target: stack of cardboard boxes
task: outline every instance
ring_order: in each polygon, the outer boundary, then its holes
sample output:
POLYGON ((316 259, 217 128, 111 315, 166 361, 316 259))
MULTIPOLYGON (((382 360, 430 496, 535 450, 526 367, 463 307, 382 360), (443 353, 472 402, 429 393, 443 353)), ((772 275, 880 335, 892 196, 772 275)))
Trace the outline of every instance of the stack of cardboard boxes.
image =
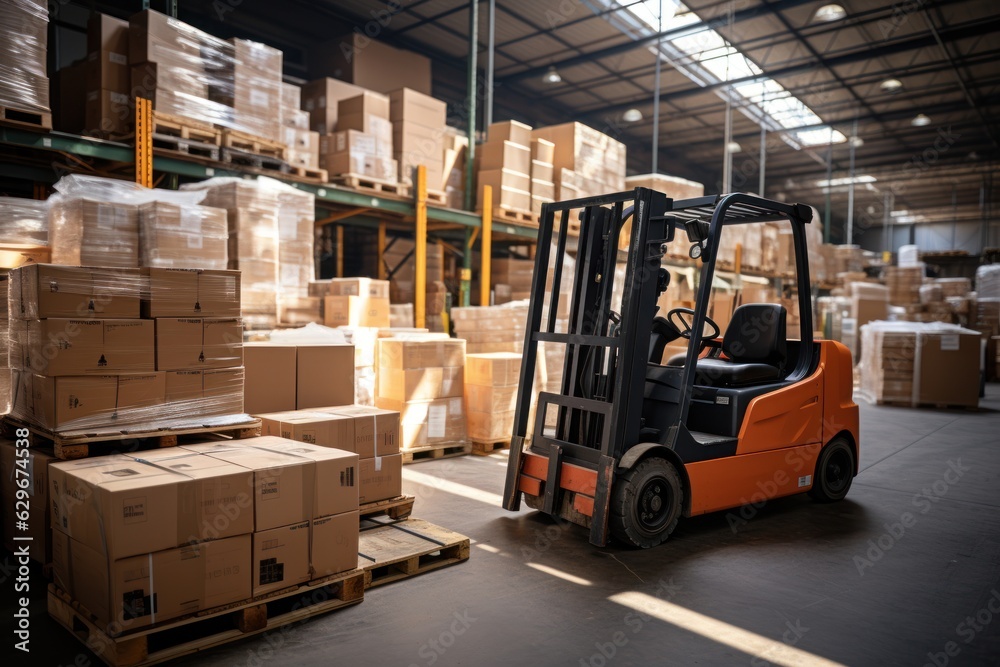
POLYGON ((52 250, 52 261, 57 264, 126 268, 139 266, 139 235, 138 210, 135 205, 105 201, 96 197, 56 195, 50 198, 49 221, 49 233, 52 250))
POLYGON ((347 326, 352 327, 390 327, 389 303, 390 281, 377 280, 366 278, 337 278, 310 282, 309 291, 311 296, 322 299, 324 325, 331 327, 347 326))
POLYGON ((528 311, 528 303, 521 301, 500 305, 491 306, 452 308, 451 315, 457 337, 466 341, 468 353, 508 352, 522 352, 528 311))
MULTIPOLYGON (((534 268, 534 260, 511 258, 493 258, 491 264, 491 276, 494 293, 494 303, 501 304, 509 302, 529 299, 534 268)), ((565 276, 566 280, 570 280, 570 276, 565 276)))
POLYGON ((301 108, 310 115, 309 129, 317 132, 322 136, 329 135, 336 131, 338 122, 339 100, 354 97, 364 92, 364 88, 341 80, 327 77, 311 81, 302 88, 301 95, 301 108))
POLYGON ((292 344, 261 342, 251 342, 244 346, 246 374, 245 411, 252 415, 354 403, 354 386, 352 373, 344 373, 344 369, 353 367, 355 353, 352 345, 340 344, 292 344))
POLYGON ((32 265, 12 271, 9 291, 10 351, 14 388, 13 415, 36 426, 58 432, 120 428, 124 424, 155 428, 159 425, 194 421, 205 424, 208 418, 243 414, 242 328, 240 320, 238 274, 226 271, 189 271, 154 269, 111 269, 32 265))
MULTIPOLYGON (((185 205, 159 201, 143 204, 138 207, 139 246, 140 250, 139 266, 161 268, 199 268, 217 270, 228 269, 228 226, 227 213, 224 209, 195 205, 185 205)), ((96 235, 91 233, 86 238, 91 239, 96 235)))
POLYGON ((920 288, 923 283, 924 268, 922 264, 918 266, 906 266, 886 267, 885 272, 886 284, 889 291, 889 300, 891 304, 899 306, 918 306, 920 302, 920 288))
POLYGON ((468 143, 468 137, 461 131, 456 128, 446 126, 443 137, 444 145, 444 154, 443 164, 444 184, 443 188, 446 196, 446 204, 448 208, 465 209, 466 168, 468 143))
POLYGON ((315 237, 315 196, 308 192, 289 187, 277 187, 278 251, 278 320, 283 323, 293 324, 305 321, 315 321, 320 312, 319 301, 309 297, 309 284, 315 277, 314 241, 315 237))
MULTIPOLYGON (((0 197, 0 241, 3 253, 33 253, 45 250, 49 243, 49 202, 45 200, 26 199, 18 197, 0 197)), ((0 255, 0 268, 15 268, 16 255, 0 255)))
POLYGON ((393 148, 392 126, 390 120, 390 102, 388 97, 368 90, 352 96, 338 99, 337 108, 336 132, 321 139, 321 158, 329 175, 349 175, 355 177, 369 178, 388 183, 395 183, 397 165, 392 156, 393 148))
POLYGON ((85 60, 59 71, 59 118, 71 124, 59 126, 96 135, 121 135, 128 132, 133 113, 130 95, 132 83, 128 59, 129 22, 95 12, 88 24, 87 43, 88 54, 85 60), (80 92, 83 92, 84 105, 80 105, 80 92))
POLYGON ((279 435, 284 438, 317 446, 350 452, 359 457, 357 482, 360 503, 365 504, 397 497, 402 494, 401 479, 402 457, 400 453, 399 424, 399 413, 371 407, 352 405, 342 405, 312 409, 260 414, 264 435, 279 435))
MULTIPOLYGON (((477 211, 483 211, 483 187, 489 185, 492 190, 492 205, 494 209, 522 212, 530 212, 532 208, 532 132, 530 126, 512 120, 493 124, 489 128, 487 142, 478 147, 477 157, 478 161, 477 211)), ((547 145, 536 142, 536 148, 543 159, 551 151, 547 145)), ((538 177, 543 179, 548 171, 544 164, 551 165, 551 157, 548 163, 539 162, 538 177)))
POLYGON ((478 442, 490 443, 510 438, 513 430, 514 413, 521 363, 521 355, 510 352, 467 354, 466 363, 465 393, 469 438, 478 442))
POLYGON ((273 437, 262 437, 247 441, 198 444, 144 453, 141 458, 121 455, 52 464, 48 469, 53 521, 53 574, 56 584, 93 615, 101 625, 130 630, 232 603, 356 568, 358 541, 358 490, 355 480, 359 464, 357 455, 273 437), (79 503, 80 497, 95 497, 101 502, 79 503))
POLYGON ((465 443, 466 429, 463 401, 465 354, 465 341, 431 334, 409 338, 385 338, 378 341, 377 407, 400 413, 401 441, 404 450, 430 446, 444 446, 465 443))
POLYGON ((428 95, 431 93, 431 62, 427 57, 371 39, 359 30, 350 34, 338 36, 315 46, 309 52, 310 65, 314 68, 313 76, 317 76, 317 72, 328 73, 342 80, 364 88, 387 94, 402 87, 406 86, 428 95))
POLYGON ((227 86, 221 99, 228 104, 231 93, 231 105, 234 111, 234 128, 253 135, 279 142, 283 140, 281 111, 282 107, 282 87, 283 53, 278 49, 260 43, 234 38, 229 40, 232 50, 232 91, 227 86))
POLYGON ((398 182, 410 185, 415 184, 415 168, 420 165, 426 166, 427 190, 440 191, 444 189, 446 178, 444 171, 444 139, 447 111, 446 103, 436 99, 423 92, 409 88, 401 88, 390 93, 390 118, 392 122, 392 140, 395 158, 398 163, 398 182))
POLYGON ((531 134, 532 139, 544 139, 554 144, 553 164, 557 186, 556 197, 561 200, 618 192, 625 189, 626 148, 624 144, 581 123, 576 122, 534 129, 531 134))
MULTIPOLYGON (((383 260, 392 272, 390 283, 390 299, 393 304, 415 303, 415 289, 416 267, 414 252, 415 245, 413 241, 401 238, 395 240, 384 252, 383 260)), ((430 331, 443 332, 443 315, 448 291, 444 281, 444 268, 445 258, 443 245, 429 243, 426 247, 425 325, 430 331)), ((373 256, 370 263, 377 261, 373 256)))
POLYGON ((310 129, 311 114, 302 109, 302 89, 297 85, 281 83, 281 109, 282 141, 287 147, 285 158, 290 165, 307 169, 319 169, 320 143, 320 133, 310 129))
POLYGON ((534 137, 531 141, 531 155, 532 159, 531 168, 531 212, 536 215, 541 215, 541 205, 555 201, 554 168, 553 164, 554 154, 554 144, 544 139, 534 137))
MULTIPOLYGON (((18 110, 36 113, 49 113, 49 85, 47 71, 48 5, 40 0, 14 0, 0 4, 0 24, 9 27, 0 34, 0 53, 4 54, 4 74, 0 79, 0 106, 14 112, 18 110)), ((11 113, 6 117, 16 119, 16 113, 11 113)))

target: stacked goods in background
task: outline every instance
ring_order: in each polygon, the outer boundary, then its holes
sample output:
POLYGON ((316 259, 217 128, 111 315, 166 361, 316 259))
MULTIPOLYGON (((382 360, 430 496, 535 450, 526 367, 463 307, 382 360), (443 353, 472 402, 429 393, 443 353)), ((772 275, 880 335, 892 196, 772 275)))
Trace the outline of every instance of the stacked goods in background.
POLYGON ((225 41, 153 10, 146 10, 130 17, 128 43, 133 95, 152 100, 154 111, 189 118, 196 123, 216 125, 279 143, 281 138, 280 110, 282 53, 264 45, 237 39, 225 41))
POLYGON ((855 282, 850 284, 849 289, 851 304, 849 321, 842 321, 842 342, 853 352, 855 361, 860 361, 864 355, 863 342, 857 336, 863 326, 871 322, 888 320, 889 306, 889 291, 887 287, 879 284, 863 282, 855 282))
POLYGON ((151 189, 127 181, 84 175, 70 175, 61 179, 54 186, 56 193, 48 201, 48 222, 52 262, 56 264, 126 268, 137 267, 227 269, 227 215, 225 210, 199 205, 205 196, 203 192, 185 192, 151 189))
POLYGON ((408 87, 427 95, 431 95, 431 61, 425 56, 373 40, 358 32, 329 40, 310 49, 309 60, 312 69, 310 75, 317 76, 321 73, 329 73, 342 80, 360 87, 387 94, 404 87, 408 87))
POLYGON ((402 494, 401 480, 402 456, 400 450, 400 415, 396 412, 358 405, 336 405, 312 409, 260 414, 264 435, 279 435, 284 438, 321 447, 343 450, 359 456, 357 482, 360 503, 365 504, 397 497, 402 494))
POLYGON ((182 190, 205 191, 204 205, 225 209, 228 214, 229 237, 228 258, 230 268, 240 270, 242 277, 243 314, 248 329, 273 328, 277 322, 279 294, 286 292, 290 295, 287 303, 292 310, 304 308, 308 313, 310 306, 298 300, 308 296, 308 283, 314 275, 312 242, 313 197, 272 179, 261 177, 253 181, 236 178, 214 178, 198 183, 186 184, 182 190))
POLYGON ((464 444, 466 440, 466 426, 463 405, 464 374, 466 343, 460 339, 451 339, 439 334, 430 334, 391 338, 383 338, 378 341, 378 358, 376 407, 400 413, 401 446, 404 451, 427 447, 441 447, 464 444))
POLYGON ((554 158, 554 144, 544 139, 534 137, 531 141, 531 212, 535 215, 541 215, 541 205, 555 201, 555 188, 554 179, 555 175, 553 162, 554 158))
POLYGON ((88 23, 87 30, 87 54, 84 60, 59 70, 53 105, 58 121, 57 127, 99 136, 127 134, 133 113, 130 95, 132 83, 128 59, 129 22, 95 12, 88 23), (84 104, 79 104, 82 97, 84 104))
POLYGON ((242 325, 239 307, 239 275, 231 271, 90 268, 34 264, 11 271, 9 289, 9 357, 13 371, 14 398, 11 414, 29 424, 58 433, 107 431, 118 432, 124 424, 150 430, 176 424, 221 425, 247 422, 243 409, 242 325))
MULTIPOLYGON (((509 211, 530 213, 532 206, 532 130, 527 125, 512 120, 493 124, 488 128, 488 141, 477 148, 476 158, 478 162, 477 211, 483 211, 483 187, 489 185, 492 190, 492 206, 495 211, 509 211)), ((547 158, 551 148, 539 143, 539 149, 547 158)), ((544 177, 545 169, 540 166, 539 170, 544 177)))
POLYGON ((15 268, 27 262, 48 263, 51 256, 49 245, 49 202, 45 200, 35 200, 12 197, 0 197, 0 269, 15 268))
POLYGON ((37 0, 9 0, 0 5, 0 51, 6 55, 0 69, 0 106, 6 109, 6 119, 19 120, 45 127, 51 127, 51 118, 49 114, 49 82, 47 74, 48 5, 37 0))
POLYGON ((443 137, 443 167, 445 200, 447 208, 464 209, 466 204, 464 200, 466 184, 465 169, 467 160, 468 138, 462 131, 456 128, 445 126, 443 137))
POLYGON ((426 166, 427 190, 438 192, 444 191, 449 174, 444 172, 444 140, 447 112, 447 103, 432 97, 427 93, 408 87, 390 92, 390 117, 392 124, 392 134, 393 156, 398 163, 398 181, 405 184, 415 185, 415 168, 420 165, 426 166))
POLYGON ((924 268, 922 264, 915 266, 891 266, 885 268, 885 280, 889 293, 888 297, 891 305, 906 307, 914 307, 909 312, 917 311, 921 302, 920 291, 924 276, 924 268))
POLYGON ((315 278, 315 196, 311 193, 282 185, 276 187, 278 204, 278 322, 285 324, 298 324, 318 320, 321 310, 320 301, 309 294, 309 285, 315 278))
MULTIPOLYGON (((695 198, 704 196, 704 185, 678 177, 659 174, 646 174, 627 177, 624 182, 627 189, 633 189, 637 187, 645 187, 665 194, 669 198, 676 201, 695 198)), ((686 233, 681 229, 677 229, 673 240, 668 246, 668 256, 687 258, 690 245, 686 233)), ((629 245, 632 224, 630 219, 626 224, 619 238, 619 247, 623 249, 629 245)))
POLYGON ((396 183, 396 162, 392 159, 393 143, 392 126, 390 122, 390 101, 386 96, 369 91, 364 91, 353 96, 338 99, 337 108, 336 132, 321 139, 320 153, 323 166, 331 175, 358 177, 389 183, 396 183))
POLYGON ((310 115, 309 129, 318 132, 321 136, 330 135, 336 131, 338 119, 339 100, 354 97, 364 92, 364 88, 347 82, 332 78, 321 78, 309 82, 301 89, 301 108, 310 115))
POLYGON ((313 331, 305 331, 300 338, 291 338, 278 342, 252 342, 244 345, 244 361, 246 370, 245 409, 247 413, 255 415, 354 403, 354 379, 352 374, 343 370, 355 367, 355 346, 339 342, 333 342, 328 336, 318 341, 310 335, 313 331))
POLYGON ((534 260, 512 258, 491 258, 491 272, 492 286, 494 293, 494 304, 500 304, 529 299, 534 266, 534 260))
POLYGON ((544 139, 554 144, 553 166, 556 188, 555 199, 562 200, 619 192, 625 189, 626 149, 624 144, 581 123, 575 122, 533 129, 531 139, 544 139))
POLYGON ((311 114, 302 109, 302 89, 296 85, 281 82, 281 104, 280 113, 282 129, 282 141, 287 147, 284 160, 292 166, 307 169, 320 169, 320 133, 310 129, 311 114))
POLYGON ((129 631, 227 605, 331 575, 356 570, 358 542, 358 488, 355 482, 360 460, 356 454, 275 437, 261 437, 246 441, 212 442, 142 453, 138 456, 114 455, 97 459, 52 463, 48 469, 53 521, 53 577, 56 585, 89 611, 100 625, 121 624, 129 631), (80 497, 95 497, 99 502, 79 503, 80 497), (124 506, 129 510, 124 514, 109 509, 124 506))
POLYGON ((323 322, 327 327, 373 327, 377 328, 390 326, 390 281, 376 280, 365 278, 335 278, 323 280, 313 281, 309 284, 309 295, 322 300, 323 322))
POLYGON ((466 354, 465 381, 465 399, 469 438, 475 442, 489 443, 510 439, 513 429, 514 415, 521 364, 521 355, 513 352, 466 354))
POLYGON ((511 352, 522 353, 528 310, 528 301, 517 301, 495 306, 461 307, 451 309, 451 317, 454 324, 456 338, 465 340, 467 353, 511 352))
MULTIPOLYGON (((385 249, 383 260, 390 274, 390 300, 396 304, 415 303, 416 264, 414 255, 415 243, 410 239, 397 238, 385 249)), ((444 282, 445 258, 443 244, 427 243, 426 251, 425 327, 434 332, 443 332, 443 314, 445 309, 448 291, 444 282)))
POLYGON ((862 350, 861 375, 861 390, 870 401, 885 403, 898 403, 912 406, 925 405, 977 407, 979 398, 981 345, 979 332, 950 324, 938 323, 873 322, 861 327, 862 350))

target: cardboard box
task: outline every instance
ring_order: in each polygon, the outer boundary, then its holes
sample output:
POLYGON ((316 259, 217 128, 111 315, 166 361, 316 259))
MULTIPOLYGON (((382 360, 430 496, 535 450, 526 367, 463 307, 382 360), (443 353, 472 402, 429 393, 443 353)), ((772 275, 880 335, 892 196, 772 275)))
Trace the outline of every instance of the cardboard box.
POLYGON ((318 411, 351 417, 354 421, 355 446, 348 449, 357 453, 361 459, 395 454, 400 452, 400 424, 398 411, 387 410, 374 407, 355 405, 343 405, 322 408, 318 411))
POLYGON ((919 339, 919 364, 915 363, 915 375, 919 367, 919 386, 917 390, 917 403, 924 403, 978 407, 979 401, 981 345, 981 337, 975 330, 957 329, 952 331, 932 332, 921 332, 919 339))
POLYGON ((241 367, 221 369, 171 371, 165 372, 165 400, 167 404, 166 415, 172 417, 201 417, 244 414, 244 392, 245 370, 241 367))
POLYGON ((532 193, 553 197, 555 192, 554 179, 554 168, 552 164, 533 159, 531 163, 531 171, 532 193), (544 187, 552 190, 547 192, 536 191, 536 187, 544 187))
MULTIPOLYGON (((84 84, 87 91, 105 91, 121 96, 125 104, 130 104, 129 94, 131 85, 131 72, 127 62, 127 55, 110 51, 93 51, 88 54, 84 71, 84 84)), ((121 126, 128 127, 129 123, 127 118, 119 120, 121 126)), ((88 129, 97 129, 92 127, 88 129)))
POLYGON ((396 160, 388 158, 362 154, 344 152, 328 154, 322 161, 323 167, 332 175, 342 175, 346 174, 365 177, 390 183, 395 183, 398 177, 398 164, 396 160))
POLYGON ((372 113, 360 113, 339 114, 336 128, 338 132, 354 130, 373 136, 376 142, 385 145, 392 139, 392 124, 388 119, 380 115, 372 113))
POLYGON ((365 459, 360 460, 360 504, 365 504, 396 497, 402 494, 402 454, 395 454, 365 459))
POLYGON ((254 478, 253 492, 254 502, 254 531, 260 531, 309 520, 314 499, 315 464, 312 460, 262 448, 283 440, 268 436, 261 436, 257 447, 227 442, 211 442, 180 446, 184 449, 220 459, 253 472, 254 478))
POLYGON ((438 367, 450 367, 465 366, 465 340, 447 338, 428 340, 390 339, 378 340, 379 367, 383 368, 416 369, 438 367))
POLYGON ((488 142, 495 143, 505 141, 509 141, 522 146, 528 146, 532 144, 531 133, 531 127, 523 123, 513 120, 507 120, 509 121, 495 122, 488 127, 487 138, 488 142))
POLYGON ((373 91, 388 93, 404 87, 408 87, 428 95, 431 95, 431 62, 427 57, 410 51, 396 48, 359 32, 331 39, 312 48, 309 52, 310 74, 331 73, 336 77, 373 91))
POLYGON ((248 441, 252 447, 304 459, 312 462, 312 478, 305 480, 306 486, 311 486, 312 504, 310 511, 310 517, 325 516, 358 510, 358 494, 357 471, 359 459, 357 454, 329 447, 289 440, 284 438, 263 437, 248 441))
POLYGON ((507 141, 501 142, 487 142, 480 147, 480 170, 506 169, 525 175, 531 175, 531 152, 529 146, 507 141))
POLYGON ((530 179, 526 174, 520 174, 507 170, 498 170, 479 171, 478 179, 477 200, 477 207, 481 209, 483 202, 483 187, 489 185, 492 189, 492 207, 520 211, 529 211, 531 206, 530 179))
POLYGON ((95 616, 98 626, 109 628, 121 627, 130 630, 248 599, 251 594, 250 560, 251 556, 251 536, 245 535, 115 560, 57 531, 53 535, 53 577, 56 584, 95 616))
POLYGON ((299 345, 297 349, 296 409, 303 409, 327 406, 352 404, 354 400, 354 345, 299 345))
POLYGON ((129 22, 101 13, 92 13, 87 25, 87 52, 92 53, 100 51, 108 51, 118 53, 127 62, 128 54, 129 22))
POLYGON ((357 115, 371 115, 386 119, 390 119, 390 97, 371 91, 367 90, 357 95, 338 100, 338 117, 357 115))
POLYGON ((14 368, 52 377, 90 374, 143 373, 155 371, 154 330, 153 321, 132 319, 87 319, 77 320, 54 318, 13 322, 11 326, 12 342, 10 364, 14 368))
POLYGON ((466 355, 465 376, 465 385, 470 384, 495 387, 518 386, 522 359, 520 354, 509 352, 495 352, 493 353, 470 353, 466 355))
POLYGON ((364 88, 345 81, 327 77, 311 81, 302 88, 302 109, 309 112, 311 117, 311 129, 323 135, 332 133, 336 128, 338 117, 338 103, 340 99, 352 97, 364 92, 364 88))
POLYGON ((109 428, 112 423, 119 425, 148 424, 158 418, 165 399, 165 378, 163 373, 50 377, 19 371, 13 371, 13 396, 12 414, 42 428, 63 432, 99 428, 109 428))
POLYGON ((466 404, 468 411, 484 413, 501 413, 513 411, 516 406, 518 386, 496 387, 491 387, 479 385, 467 385, 465 389, 466 404))
POLYGON ((329 327, 345 326, 368 327, 386 327, 390 326, 389 309, 389 299, 363 296, 349 296, 333 295, 324 297, 324 324, 329 327))
MULTIPOLYGON (((553 142, 540 138, 530 139, 531 157, 533 161, 537 161, 541 163, 552 165, 554 158, 554 152, 555 146, 553 142)), ((514 139, 508 136, 508 139, 512 140, 514 139)), ((529 138, 530 136, 530 127, 529 129, 529 138)))
POLYGON ((52 563, 52 551, 50 535, 51 528, 49 504, 48 466, 59 459, 33 446, 26 450, 28 456, 19 456, 13 440, 0 440, 0 499, 4 503, 3 522, 3 541, 6 549, 13 554, 18 544, 14 538, 31 538, 30 555, 33 560, 43 564, 52 563), (20 502, 27 502, 27 530, 19 530, 16 526, 17 517, 24 509, 24 505, 15 505, 18 501, 17 494, 23 484, 26 479, 27 487, 22 489, 27 495, 27 500, 22 498, 20 502))
MULTIPOLYGON (((296 411, 263 414, 258 416, 262 419, 263 429, 261 434, 279 436, 290 440, 357 453, 357 445, 355 439, 355 417, 316 411, 300 410, 296 411)), ((374 456, 373 444, 369 442, 369 446, 359 453, 368 456, 374 456)))
POLYGON ((488 443, 510 439, 513 432, 514 412, 483 413, 468 411, 466 414, 468 435, 471 440, 488 443))
POLYGON ((310 558, 313 579, 356 569, 358 564, 359 528, 359 513, 355 511, 313 519, 311 527, 311 551, 310 558))
POLYGON ((243 366, 243 325, 240 319, 192 318, 157 318, 156 323, 156 369, 163 371, 230 368, 243 366))
POLYGON ((148 464, 179 475, 177 495, 177 523, 176 544, 192 544, 252 533, 254 526, 254 475, 251 470, 218 458, 175 447, 126 455, 139 463, 148 464))
POLYGON ((309 565, 310 551, 309 547, 310 521, 306 521, 253 533, 252 578, 252 595, 257 596, 310 581, 310 569, 309 565))
POLYGON ((240 271, 157 268, 144 268, 141 273, 145 286, 142 293, 142 316, 146 318, 175 317, 209 317, 226 318, 239 317, 241 313, 241 288, 240 271))
POLYGON ((10 307, 9 314, 12 319, 78 318, 94 317, 115 318, 139 318, 139 301, 141 282, 138 269, 114 269, 33 264, 11 270, 9 294, 10 307))
POLYGON ((324 297, 329 295, 350 296, 359 296, 388 299, 390 282, 386 280, 378 280, 367 278, 334 278, 328 280, 312 281, 309 286, 310 296, 324 297))
POLYGON ((246 343, 244 347, 245 380, 244 403, 246 412, 252 415, 290 410, 294 410, 296 406, 296 370, 297 356, 295 346, 264 343, 246 343))
POLYGON ((402 446, 404 450, 422 446, 453 442, 463 442, 466 438, 463 400, 459 398, 449 398, 426 401, 412 401, 404 402, 378 397, 376 403, 380 408, 397 411, 400 415, 402 446))
POLYGON ((447 117, 447 105, 444 101, 436 99, 427 94, 408 88, 403 88, 390 93, 390 120, 394 122, 403 121, 410 122, 440 131, 445 126, 447 117))
POLYGON ((178 474, 119 455, 54 463, 49 466, 50 496, 53 528, 113 560, 175 547, 178 543, 179 503, 178 491, 185 478, 178 474))
POLYGON ((379 368, 378 396, 402 401, 417 400, 426 400, 449 397, 462 396, 463 387, 464 367, 408 369, 387 368, 379 368))
POLYGON ((182 206, 166 202, 150 202, 139 206, 140 258, 143 267, 224 270, 228 268, 228 226, 227 215, 224 209, 194 205, 182 206))
POLYGON ((148 62, 161 62, 177 65, 181 63, 192 68, 200 65, 201 53, 201 46, 216 43, 216 39, 176 19, 152 10, 145 10, 130 17, 128 42, 129 46, 129 62, 133 64, 148 62))
POLYGON ((329 155, 337 153, 348 153, 353 156, 372 156, 389 159, 393 158, 393 149, 390 137, 378 136, 357 130, 350 129, 343 131, 339 131, 325 137, 320 143, 319 152, 321 156, 329 155))

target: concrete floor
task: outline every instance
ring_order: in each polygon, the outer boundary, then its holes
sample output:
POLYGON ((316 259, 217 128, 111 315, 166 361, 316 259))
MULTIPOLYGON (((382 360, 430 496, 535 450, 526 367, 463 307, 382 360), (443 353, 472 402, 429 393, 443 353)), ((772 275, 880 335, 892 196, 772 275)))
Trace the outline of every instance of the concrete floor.
MULTIPOLYGON (((983 665, 1000 663, 1000 385, 990 385, 981 412, 923 411, 862 405, 861 472, 845 502, 820 506, 803 497, 781 498, 762 507, 683 520, 667 544, 649 551, 592 548, 583 529, 560 525, 530 509, 514 515, 499 509, 506 455, 439 460, 405 468, 404 491, 418 497, 414 515, 472 537, 472 557, 468 562, 370 591, 363 604, 316 618, 285 633, 249 639, 181 660, 177 665, 483 665, 505 663, 531 665, 802 665, 983 665)), ((46 616, 39 577, 32 617, 36 649, 31 665, 99 664, 46 616)), ((10 582, 4 584, 3 617, 9 616, 10 582)))

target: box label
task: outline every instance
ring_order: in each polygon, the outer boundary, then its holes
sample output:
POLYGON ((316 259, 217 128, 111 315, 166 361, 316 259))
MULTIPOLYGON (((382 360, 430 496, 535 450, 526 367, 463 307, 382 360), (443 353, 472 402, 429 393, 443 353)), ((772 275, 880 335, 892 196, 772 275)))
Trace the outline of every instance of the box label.
POLYGON ((259 491, 261 500, 268 500, 280 498, 280 487, 279 480, 275 477, 261 478, 259 491))
POLYGON ((145 522, 147 518, 146 507, 146 496, 139 496, 125 499, 123 505, 123 513, 122 517, 125 524, 132 524, 145 522))
POLYGON ((443 405, 431 405, 428 410, 427 429, 428 438, 443 438, 446 432, 447 412, 447 406, 443 405))
POLYGON ((941 336, 941 345, 940 349, 943 351, 958 351, 960 348, 960 338, 958 334, 950 334, 941 336))
POLYGON ((798 478, 798 487, 800 488, 808 486, 811 484, 811 475, 805 475, 807 476, 802 476, 798 478))

